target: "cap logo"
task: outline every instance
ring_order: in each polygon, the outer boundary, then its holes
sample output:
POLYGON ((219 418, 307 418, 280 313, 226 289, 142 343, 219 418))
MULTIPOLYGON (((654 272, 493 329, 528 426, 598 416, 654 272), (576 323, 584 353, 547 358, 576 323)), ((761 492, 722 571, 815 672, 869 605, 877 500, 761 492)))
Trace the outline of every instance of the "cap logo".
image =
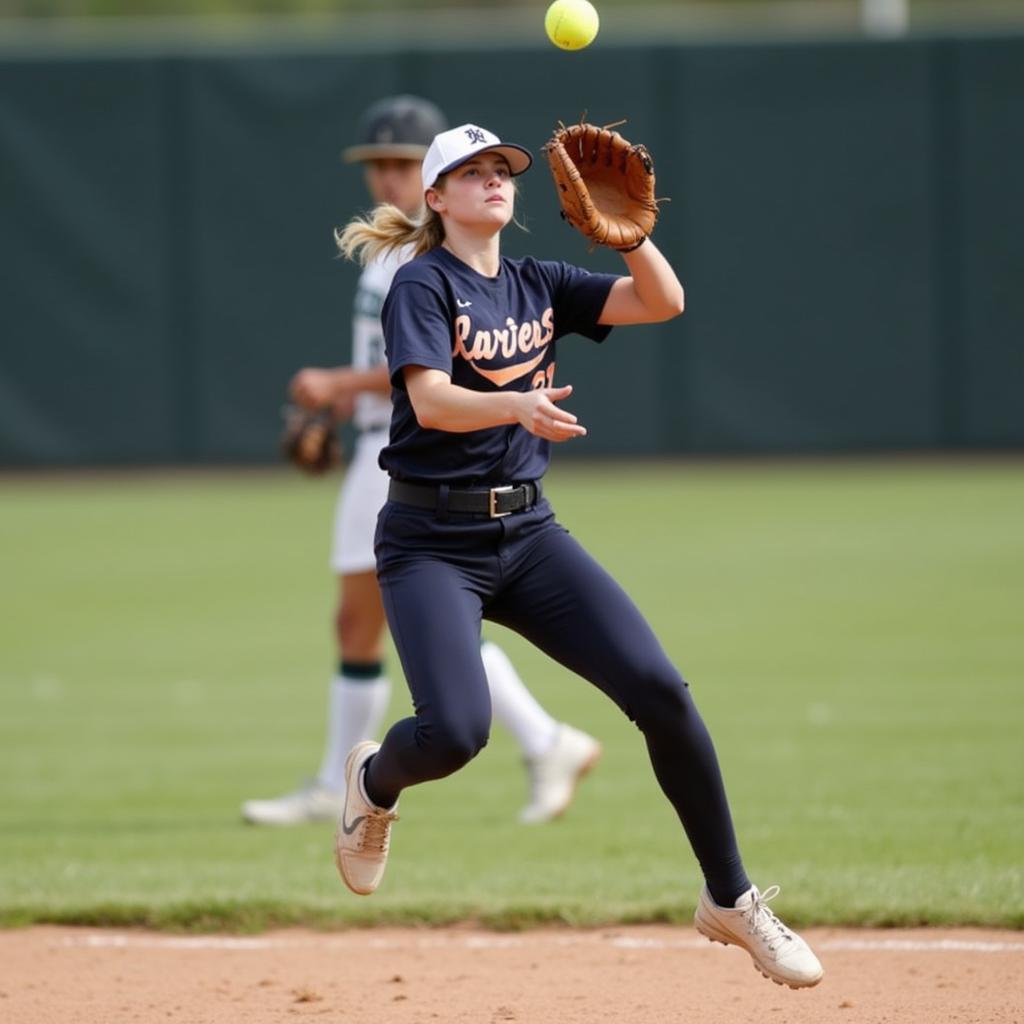
POLYGON ((533 158, 526 149, 516 144, 502 144, 500 139, 489 131, 474 124, 468 123, 436 135, 430 145, 423 162, 422 179, 424 190, 432 188, 441 175, 445 174, 485 151, 496 151, 507 160, 511 174, 516 175, 522 173, 530 167, 533 158))

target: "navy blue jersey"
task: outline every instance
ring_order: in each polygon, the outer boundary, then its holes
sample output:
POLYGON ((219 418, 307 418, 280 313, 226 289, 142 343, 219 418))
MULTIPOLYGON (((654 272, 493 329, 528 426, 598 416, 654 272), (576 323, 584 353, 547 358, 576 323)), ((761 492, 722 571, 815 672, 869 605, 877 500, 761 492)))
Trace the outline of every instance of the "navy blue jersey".
POLYGON ((436 248, 403 266, 396 275, 382 311, 387 360, 393 386, 390 443, 382 452, 379 464, 397 479, 465 486, 518 482, 542 478, 549 460, 549 443, 516 424, 460 433, 422 428, 417 422, 404 383, 403 368, 412 365, 441 370, 457 385, 478 391, 525 390, 554 385, 556 339, 573 332, 600 342, 612 328, 597 323, 616 275, 592 273, 565 263, 501 258, 499 273, 494 278, 482 275, 442 248, 436 248))

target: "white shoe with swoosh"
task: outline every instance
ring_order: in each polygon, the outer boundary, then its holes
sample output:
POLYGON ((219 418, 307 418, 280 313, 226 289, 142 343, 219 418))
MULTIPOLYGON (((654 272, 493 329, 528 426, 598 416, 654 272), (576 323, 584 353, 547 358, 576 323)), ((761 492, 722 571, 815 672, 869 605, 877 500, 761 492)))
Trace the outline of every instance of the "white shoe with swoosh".
POLYGON ((388 857, 391 824, 399 819, 394 812, 397 805, 389 809, 380 808, 369 801, 364 790, 363 777, 366 763, 380 748, 380 744, 370 741, 362 741, 352 748, 346 760, 346 791, 345 802, 338 822, 335 839, 335 861, 342 879, 353 892, 362 895, 373 894, 382 879, 388 857))

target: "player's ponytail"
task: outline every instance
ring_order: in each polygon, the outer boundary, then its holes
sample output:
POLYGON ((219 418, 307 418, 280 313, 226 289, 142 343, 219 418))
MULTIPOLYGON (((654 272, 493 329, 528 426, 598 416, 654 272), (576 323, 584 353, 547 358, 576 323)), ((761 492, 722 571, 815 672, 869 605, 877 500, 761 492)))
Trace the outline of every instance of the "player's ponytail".
POLYGON ((410 246, 412 256, 417 256, 441 245, 445 236, 443 224, 439 215, 428 207, 420 219, 413 219, 391 204, 378 205, 368 216, 355 218, 343 229, 335 229, 334 235, 338 249, 345 258, 357 261, 364 266, 383 254, 410 246))

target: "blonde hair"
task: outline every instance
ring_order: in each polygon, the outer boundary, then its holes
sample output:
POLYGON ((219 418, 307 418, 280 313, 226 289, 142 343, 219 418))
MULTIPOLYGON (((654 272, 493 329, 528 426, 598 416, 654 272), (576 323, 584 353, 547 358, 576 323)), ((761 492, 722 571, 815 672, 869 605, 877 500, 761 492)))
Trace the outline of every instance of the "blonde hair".
MULTIPOLYGON (((446 235, 442 216, 427 205, 418 219, 414 219, 392 204, 385 203, 377 206, 368 215, 355 217, 342 229, 334 229, 335 242, 342 256, 365 266, 385 253, 411 246, 411 259, 443 245, 446 235)), ((433 186, 434 190, 442 191, 447 175, 440 175, 433 186)), ((519 185, 513 180, 514 194, 519 197, 519 185)), ((528 230, 513 217, 513 221, 523 232, 528 230)))
POLYGON ((383 254, 411 245, 413 257, 421 255, 441 245, 445 237, 445 230, 440 215, 427 207, 419 219, 412 218, 392 204, 381 204, 366 216, 353 218, 343 229, 335 229, 334 236, 339 251, 345 258, 354 260, 365 266, 383 254))

